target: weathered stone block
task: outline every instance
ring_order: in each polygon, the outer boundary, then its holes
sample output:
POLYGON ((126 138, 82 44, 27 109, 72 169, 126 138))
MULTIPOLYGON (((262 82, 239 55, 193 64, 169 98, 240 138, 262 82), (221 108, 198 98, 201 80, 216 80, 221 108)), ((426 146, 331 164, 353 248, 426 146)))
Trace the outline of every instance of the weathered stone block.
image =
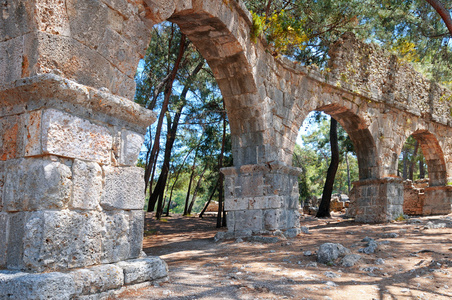
POLYGON ((97 212, 85 212, 69 211, 43 211, 31 213, 25 225, 25 233, 23 237, 23 243, 24 251, 23 258, 24 264, 27 269, 38 271, 61 270, 72 268, 88 266, 100 263, 102 248, 102 234, 105 230, 101 213, 97 212))
POLYGON ((75 294, 78 295, 86 295, 100 293, 108 290, 115 289, 122 287, 124 280, 124 272, 120 267, 110 264, 107 265, 102 265, 89 268, 75 270, 68 273, 72 278, 74 282, 75 294))
POLYGON ((72 173, 69 167, 57 161, 53 161, 49 159, 20 159, 14 161, 9 164, 5 180, 3 198, 5 210, 10 212, 31 210, 65 208, 70 200, 72 185, 72 173))
POLYGON ((42 153, 41 132, 42 110, 37 110, 39 111, 34 111, 23 115, 24 121, 24 126, 26 129, 26 136, 23 137, 24 143, 24 156, 26 157, 30 156, 39 155, 42 153))
POLYGON ((247 209, 265 209, 267 205, 267 197, 249 197, 251 198, 246 198, 248 203, 246 210, 247 209))
POLYGON ((129 212, 130 218, 130 228, 128 236, 128 243, 130 247, 130 253, 129 258, 137 258, 141 255, 142 251, 143 238, 144 234, 144 230, 145 212, 141 209, 139 210, 133 210, 129 212))
POLYGON ((143 143, 144 139, 143 135, 127 130, 123 130, 121 133, 121 140, 119 157, 119 161, 120 165, 134 166, 135 165, 143 143))
POLYGON ((264 218, 263 222, 264 224, 264 228, 267 230, 276 230, 285 227, 282 227, 282 216, 283 212, 281 210, 271 209, 269 210, 264 211, 264 218))
POLYGON ((0 299, 70 299, 74 296, 75 290, 75 285, 73 280, 69 274, 60 273, 56 272, 50 273, 33 274, 18 272, 0 271, 0 299))
POLYGON ((47 32, 51 34, 70 36, 69 20, 66 9, 66 1, 58 0, 48 0, 46 1, 36 1, 35 4, 36 5, 35 9, 37 26, 38 30, 47 32))
POLYGON ((254 232, 260 232, 263 228, 263 216, 264 210, 244 210, 242 211, 234 211, 235 225, 235 231, 250 230, 254 232))
POLYGON ((403 204, 403 187, 402 180, 397 178, 384 178, 382 179, 371 179, 354 182, 354 187, 350 196, 353 214, 355 214, 355 221, 360 222, 367 222, 372 223, 389 221, 399 216, 403 211, 402 202, 403 204))
POLYGON ((0 213, 0 269, 5 268, 7 263, 7 250, 8 246, 9 226, 9 214, 4 213, 0 213))
MULTIPOLYGON (((115 62, 117 68, 126 75, 130 78, 131 77, 135 76, 136 70, 136 65, 140 58, 134 47, 127 42, 119 33, 114 30, 107 28, 103 35, 103 39, 100 46, 98 50, 101 55, 106 58, 111 62, 115 62)), ((123 19, 120 15, 119 17, 120 20, 115 24, 123 24, 123 19)), ((108 18, 111 20, 112 18, 108 18)))
POLYGON ((144 185, 143 174, 144 170, 142 168, 134 167, 116 167, 104 166, 103 168, 105 176, 105 182, 104 191, 101 200, 101 205, 104 209, 111 210, 116 209, 139 210, 144 208, 144 185))
POLYGON ((225 198, 225 210, 228 211, 232 211, 243 210, 248 209, 249 201, 252 201, 248 198, 245 197, 241 198, 225 198))
POLYGON ((87 162, 75 159, 72 167, 73 175, 73 192, 71 204, 71 208, 77 209, 96 210, 100 208, 100 201, 102 193, 102 169, 96 162, 87 162))
POLYGON ((7 246, 7 250, 6 257, 7 261, 6 263, 8 269, 19 270, 24 268, 23 259, 24 248, 23 239, 25 235, 25 231, 24 226, 27 220, 27 212, 18 212, 20 213, 8 214, 9 229, 7 239, 8 239, 7 246))
POLYGON ((443 187, 431 187, 425 188, 425 196, 426 200, 423 209, 423 215, 449 214, 451 211, 451 200, 449 199, 447 190, 450 188, 443 185, 443 187))
POLYGON ((23 53, 23 46, 24 48, 23 38, 19 37, 10 40, 4 41, 0 41, 0 53, 3 53, 0 57, 0 83, 6 83, 14 81, 21 78, 22 73, 23 53))
POLYGON ((108 212, 107 210, 105 217, 105 229, 102 233, 102 255, 101 259, 102 263, 109 263, 116 262, 130 258, 130 247, 129 243, 130 223, 130 214, 125 211, 114 211, 108 212))
POLYGON ((293 193, 290 195, 285 196, 285 207, 289 209, 297 209, 300 207, 299 198, 299 194, 297 193, 295 194, 293 193))
POLYGON ((293 228, 298 228, 300 223, 300 214, 298 209, 286 209, 285 212, 286 223, 284 228, 290 228, 290 226, 293 226, 293 228))
POLYGON ((33 13, 34 15, 33 2, 25 0, 17 0, 15 1, 11 1, 3 2, 0 11, 1 16, 0 19, 0 41, 4 41, 12 39, 21 36, 25 33, 30 31, 34 26, 33 13))
POLYGON ((104 35, 106 27, 109 23, 108 16, 109 18, 109 7, 100 1, 89 1, 71 0, 67 2, 67 12, 69 16, 70 23, 71 36, 78 41, 87 46, 93 49, 97 49, 101 45, 101 41, 104 35))
MULTIPOLYGON (((24 61, 28 62, 22 70, 23 77, 31 76, 41 74, 54 73, 59 74, 70 80, 99 89, 105 87, 115 94, 131 99, 133 98, 135 87, 135 83, 133 79, 122 72, 103 56, 94 48, 90 48, 73 38, 60 35, 49 34, 45 32, 37 31, 24 35, 24 61), (97 68, 91 68, 94 64, 97 68), (92 71, 87 73, 88 69, 92 71)), ((89 30, 90 36, 99 37, 89 30)))
POLYGON ((109 163, 111 158, 112 136, 106 128, 63 112, 54 109, 50 109, 45 111, 42 117, 42 152, 67 157, 83 159, 100 162, 105 164, 109 163))
POLYGON ((265 208, 268 209, 275 209, 283 207, 285 197, 277 196, 278 195, 275 195, 271 196, 267 196, 266 199, 266 203, 267 201, 265 208))
POLYGON ((0 212, 4 211, 3 210, 4 205, 3 204, 3 196, 5 177, 6 175, 5 170, 6 165, 4 162, 0 161, 0 212))
POLYGON ((242 192, 241 195, 245 197, 258 196, 264 195, 263 194, 263 192, 262 187, 264 183, 264 179, 262 175, 263 174, 256 174, 253 176, 242 176, 241 179, 242 192))
POLYGON ((133 258, 137 258, 141 255, 144 226, 144 210, 123 211, 107 211, 105 217, 105 229, 102 233, 102 263, 110 263, 133 258))
POLYGON ((21 116, 16 115, 5 117, 0 119, 0 160, 4 161, 7 160, 20 157, 22 156, 23 144, 20 138, 21 134, 22 123, 21 116))
POLYGON ((122 261, 116 264, 118 266, 123 269, 124 273, 124 283, 127 285, 140 283, 146 281, 153 280, 161 278, 168 276, 168 269, 167 265, 163 260, 158 257, 147 257, 145 258, 126 261, 122 261))
POLYGON ((113 10, 118 12, 122 15, 126 17, 127 19, 138 13, 138 7, 135 6, 126 0, 100 0, 113 10))

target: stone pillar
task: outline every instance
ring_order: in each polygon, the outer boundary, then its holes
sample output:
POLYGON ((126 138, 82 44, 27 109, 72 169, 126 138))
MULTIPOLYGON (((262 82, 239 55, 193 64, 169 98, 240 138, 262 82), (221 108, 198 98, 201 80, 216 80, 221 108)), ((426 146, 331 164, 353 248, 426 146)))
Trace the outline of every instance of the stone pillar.
POLYGON ((452 212, 451 208, 452 202, 452 186, 434 186, 432 187, 426 187, 424 191, 425 195, 425 199, 424 206, 422 211, 422 215, 438 215, 442 214, 446 215, 452 212))
POLYGON ((248 235, 255 233, 269 233, 277 231, 283 231, 286 235, 291 237, 295 236, 300 232, 298 180, 299 169, 279 164, 273 163, 269 164, 244 165, 240 167, 223 168, 222 171, 225 176, 225 209, 227 212, 227 224, 229 233, 233 233, 235 236, 248 235))
POLYGON ((144 218, 144 191, 143 169, 134 166, 141 147, 146 127, 156 119, 153 113, 124 98, 76 83, 52 74, 46 74, 19 80, 0 87, 1 110, 0 117, 0 269, 7 269, 0 272, 0 298, 12 296, 18 299, 44 298, 55 293, 66 299, 87 294, 99 293, 119 288, 125 284, 137 283, 166 275, 166 264, 159 259, 143 257, 142 246, 144 218))
POLYGON ((386 222, 394 219, 403 214, 403 183, 401 178, 384 178, 380 179, 369 179, 353 182, 353 188, 350 195, 350 210, 347 214, 355 217, 355 221, 360 222, 371 223, 386 222))

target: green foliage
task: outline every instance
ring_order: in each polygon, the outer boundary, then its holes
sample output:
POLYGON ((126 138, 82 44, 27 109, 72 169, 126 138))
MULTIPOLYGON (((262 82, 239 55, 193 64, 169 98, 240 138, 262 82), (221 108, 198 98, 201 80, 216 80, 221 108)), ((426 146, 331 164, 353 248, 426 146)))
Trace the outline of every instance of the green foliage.
MULTIPOLYGON (((374 42, 398 55, 401 59, 414 64, 416 68, 429 78, 450 86, 452 75, 452 40, 444 23, 437 12, 424 0, 384 0, 380 1, 364 0, 321 0, 317 1, 299 0, 244 0, 245 4, 253 13, 253 19, 259 34, 263 32, 275 51, 283 54, 292 59, 307 65, 316 64, 322 69, 327 68, 329 46, 347 31, 355 33, 357 37, 365 41, 374 42), (283 31, 291 34, 279 34, 281 29, 293 28, 294 31, 283 31)), ((441 1, 450 11, 452 7, 452 1, 441 1)))
POLYGON ((395 218, 394 221, 395 221, 399 222, 408 220, 409 217, 407 215, 401 214, 395 218))
POLYGON ((265 20, 254 12, 251 12, 253 19, 253 23, 251 35, 252 38, 254 43, 256 43, 258 37, 264 32, 264 28, 265 20))
MULTIPOLYGON (((168 202, 171 190, 174 185, 172 212, 183 212, 190 176, 194 172, 194 181, 192 185, 192 193, 201 174, 205 168, 204 179, 199 189, 193 211, 196 212, 202 209, 204 202, 213 188, 219 175, 218 160, 222 143, 223 131, 223 120, 225 113, 222 96, 211 70, 204 59, 191 42, 187 41, 185 45, 185 51, 173 85, 168 111, 165 117, 160 140, 151 142, 155 129, 155 123, 149 130, 150 135, 146 137, 145 147, 149 148, 152 143, 159 143, 163 149, 171 133, 170 127, 175 123, 177 113, 181 115, 178 124, 175 142, 171 152, 169 174, 164 197, 168 202), (200 65, 202 67, 195 76, 191 76, 200 65)), ((148 108, 159 110, 164 99, 165 83, 176 61, 182 34, 176 25, 169 23, 163 23, 154 27, 150 44, 145 57, 141 64, 136 77, 137 88, 135 101, 148 108)), ((228 123, 226 118, 226 150, 223 167, 232 165, 231 143, 228 123)), ((164 158, 161 150, 158 158, 157 167, 154 177, 153 191, 161 171, 162 162, 164 158)), ((139 158, 138 166, 144 167, 146 159, 144 153, 139 158)))
POLYGON ((421 179, 420 168, 421 163, 424 169, 424 178, 428 178, 428 170, 424 156, 422 151, 420 145, 418 145, 417 153, 413 153, 416 149, 416 140, 411 135, 406 141, 403 146, 398 161, 398 175, 404 179, 409 179, 409 170, 411 163, 413 170, 413 180, 421 179))
POLYGON ((269 42, 276 54, 277 53, 285 53, 289 50, 293 52, 293 48, 298 48, 301 50, 305 49, 308 41, 308 36, 304 30, 304 21, 300 19, 296 19, 293 15, 286 13, 284 9, 275 14, 260 16, 255 13, 252 13, 253 17, 253 29, 252 36, 257 37, 262 33, 264 33, 268 42, 269 42))

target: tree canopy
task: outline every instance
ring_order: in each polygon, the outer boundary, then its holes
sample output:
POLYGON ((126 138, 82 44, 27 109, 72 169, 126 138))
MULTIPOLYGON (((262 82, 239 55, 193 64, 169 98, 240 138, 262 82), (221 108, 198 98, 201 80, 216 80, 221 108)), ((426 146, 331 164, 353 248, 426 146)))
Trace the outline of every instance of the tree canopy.
POLYGON ((245 4, 253 13, 255 36, 264 35, 276 55, 280 54, 308 65, 315 64, 322 68, 327 64, 329 47, 334 42, 345 32, 354 32, 358 38, 368 42, 373 42, 390 51, 416 66, 418 70, 431 79, 447 85, 451 85, 452 65, 452 35, 441 16, 429 2, 435 2, 441 4, 446 14, 451 12, 452 6, 451 1, 419 0, 341 0, 337 1, 329 0, 310 1, 304 0, 245 0, 245 4))

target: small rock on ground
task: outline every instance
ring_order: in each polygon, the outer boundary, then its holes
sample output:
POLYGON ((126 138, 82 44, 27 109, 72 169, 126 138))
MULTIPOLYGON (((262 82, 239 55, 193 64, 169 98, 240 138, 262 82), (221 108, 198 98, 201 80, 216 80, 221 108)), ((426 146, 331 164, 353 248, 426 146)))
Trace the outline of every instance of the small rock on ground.
POLYGON ((346 248, 342 245, 337 243, 325 243, 320 246, 318 251, 317 254, 317 261, 321 263, 328 264, 326 263, 334 262, 337 258, 345 256, 345 255, 350 253, 350 250, 346 248))
POLYGON ((345 256, 344 256, 342 260, 341 261, 341 265, 345 267, 351 267, 353 266, 361 260, 361 255, 355 254, 350 254, 345 256))

